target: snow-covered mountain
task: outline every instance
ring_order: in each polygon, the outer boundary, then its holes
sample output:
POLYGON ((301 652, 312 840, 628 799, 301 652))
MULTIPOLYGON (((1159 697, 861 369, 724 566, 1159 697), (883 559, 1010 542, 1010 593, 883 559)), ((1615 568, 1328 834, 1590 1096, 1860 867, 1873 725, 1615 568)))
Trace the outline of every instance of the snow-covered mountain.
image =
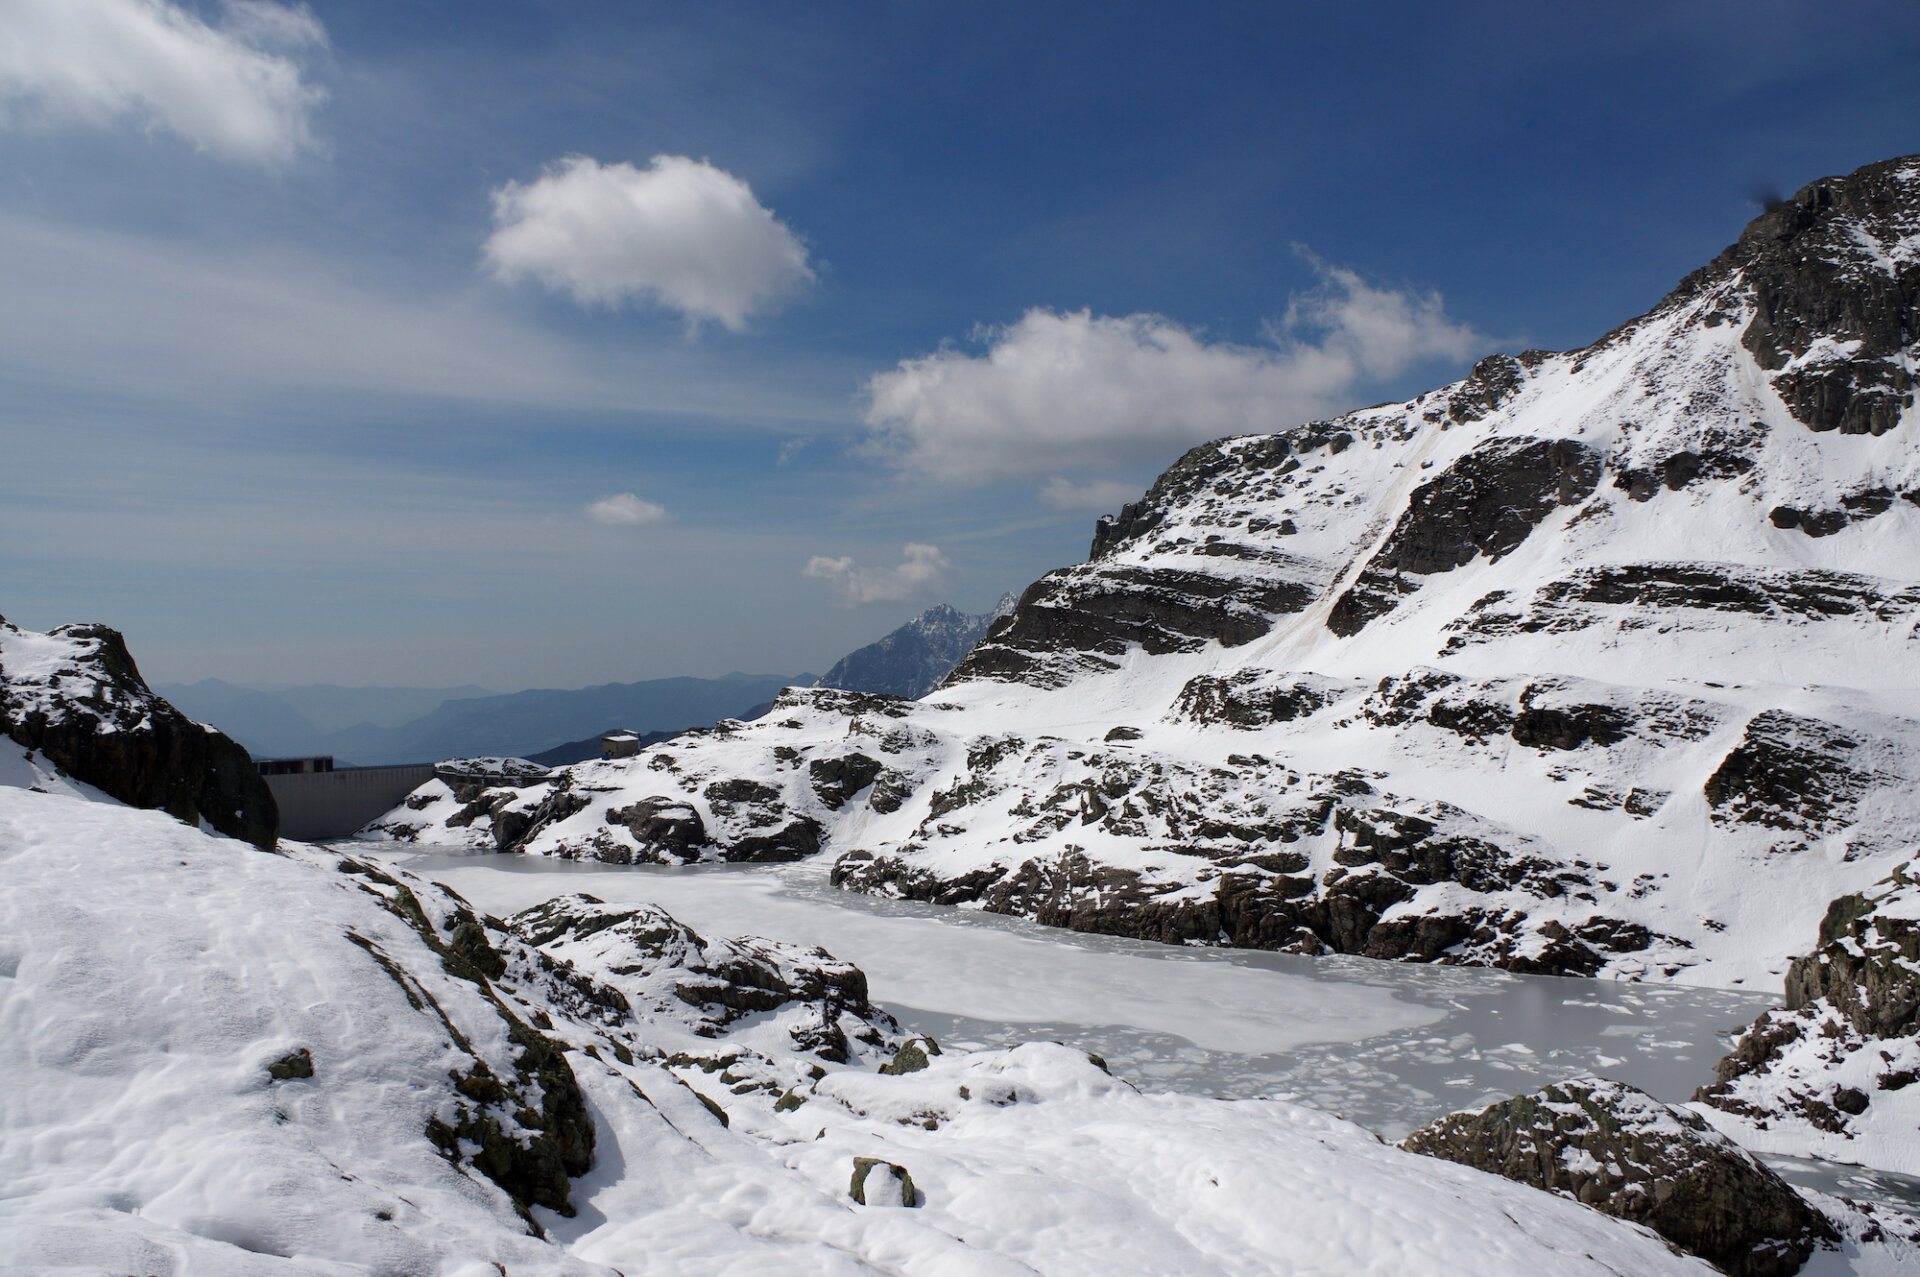
POLYGON ((1034 582, 936 692, 917 702, 822 689, 788 691, 764 719, 689 734, 626 761, 581 764, 541 789, 457 795, 431 785, 381 823, 388 833, 617 861, 831 857, 839 886, 1028 915, 1056 925, 1165 940, 1711 983, 1779 981, 1791 956, 1811 950, 1827 901, 1871 885, 1920 841, 1920 424, 1911 393, 1920 322, 1920 156, 1816 182, 1752 222, 1736 243, 1645 314, 1578 351, 1488 357, 1465 380, 1410 400, 1275 434, 1224 439, 1192 450, 1095 534, 1090 559, 1034 582))
POLYGON ((899 696, 915 700, 937 687, 997 620, 1012 611, 1017 597, 1008 593, 991 613, 966 615, 947 605, 936 605, 875 642, 845 655, 817 682, 816 686, 899 696))

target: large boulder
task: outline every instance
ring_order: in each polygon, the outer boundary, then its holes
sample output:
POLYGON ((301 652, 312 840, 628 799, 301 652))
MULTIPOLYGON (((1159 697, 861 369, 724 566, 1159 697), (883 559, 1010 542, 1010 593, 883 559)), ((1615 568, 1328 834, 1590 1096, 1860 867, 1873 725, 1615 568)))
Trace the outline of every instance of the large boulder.
POLYGON ((118 631, 97 624, 64 625, 43 634, 20 629, 0 618, 0 728, 17 744, 42 755, 72 777, 134 807, 163 810, 188 824, 200 824, 268 850, 275 846, 280 824, 276 802, 247 751, 222 733, 188 719, 148 687, 118 631))
POLYGON ((1785 1277, 1798 1271, 1818 1242, 1835 1237, 1831 1226, 1772 1171, 1690 1111, 1669 1106, 1630 1086, 1598 1077, 1586 1077, 1548 1086, 1477 1111, 1451 1114, 1411 1133, 1400 1144, 1405 1149, 1491 1172, 1574 1199, 1610 1215, 1649 1227, 1677 1247, 1706 1259, 1736 1277, 1785 1277))

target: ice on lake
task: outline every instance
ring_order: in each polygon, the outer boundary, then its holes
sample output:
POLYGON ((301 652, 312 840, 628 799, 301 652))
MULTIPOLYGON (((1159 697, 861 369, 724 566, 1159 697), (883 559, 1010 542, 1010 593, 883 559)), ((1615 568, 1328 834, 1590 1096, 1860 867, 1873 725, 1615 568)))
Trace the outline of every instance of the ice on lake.
POLYGON ((1053 1039, 1093 1052, 1142 1089, 1234 1097, 1284 1097, 1345 1116, 1392 1139, 1438 1115, 1584 1072, 1601 1072, 1671 1101, 1689 1098, 1738 1031, 1772 1000, 1760 993, 1516 975, 1482 969, 1388 963, 1353 957, 1312 958, 1219 948, 1184 948, 1070 932, 988 913, 882 899, 834 890, 819 864, 663 868, 360 843, 352 847, 448 885, 491 914, 504 915, 566 892, 584 891, 606 900, 655 902, 698 930, 718 936, 753 934, 817 945, 865 969, 873 996, 909 1028, 961 1046, 1053 1039))

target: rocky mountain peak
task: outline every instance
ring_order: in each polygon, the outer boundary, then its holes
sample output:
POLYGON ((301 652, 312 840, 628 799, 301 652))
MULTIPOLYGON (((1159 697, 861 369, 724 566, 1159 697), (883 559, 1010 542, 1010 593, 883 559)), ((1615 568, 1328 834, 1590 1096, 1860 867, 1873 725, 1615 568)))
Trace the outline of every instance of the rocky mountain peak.
POLYGON ((1866 166, 1849 175, 1819 179, 1765 210, 1717 260, 1686 279, 1665 304, 1680 304, 1699 294, 1720 302, 1714 316, 1745 323, 1741 341, 1796 419, 1813 430, 1878 435, 1894 428, 1913 400, 1911 351, 1920 334, 1920 156, 1907 156, 1866 166))
POLYGON ((935 688, 996 621, 1013 611, 1015 596, 1007 593, 991 613, 965 614, 946 604, 935 605, 882 638, 843 657, 814 686, 916 698, 935 688))
MULTIPOLYGON (((1814 184, 1754 222, 1738 243, 1643 316, 1579 351, 1488 356, 1456 383, 1326 421, 1197 445, 1095 532, 1089 560, 1047 573, 976 643, 935 694, 913 701, 812 690, 789 694, 758 724, 680 740, 579 782, 614 799, 552 807, 515 846, 534 852, 641 860, 765 858, 768 830, 806 830, 777 854, 829 853, 839 887, 1022 914, 1061 926, 1161 940, 1639 978, 1777 980, 1814 941, 1825 901, 1867 887, 1920 838, 1920 449, 1908 378, 1915 350, 1916 161, 1901 160, 1814 184)), ((407 815, 419 829, 454 828, 451 801, 407 815)), ((463 814, 459 837, 498 839, 507 826, 463 814)))

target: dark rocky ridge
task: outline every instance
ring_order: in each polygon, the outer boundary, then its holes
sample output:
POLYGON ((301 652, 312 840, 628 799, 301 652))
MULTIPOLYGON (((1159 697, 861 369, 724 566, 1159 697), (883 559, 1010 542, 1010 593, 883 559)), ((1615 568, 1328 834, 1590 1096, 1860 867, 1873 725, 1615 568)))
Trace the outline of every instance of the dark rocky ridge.
POLYGON ((39 752, 71 776, 130 806, 162 810, 190 825, 203 821, 217 832, 272 850, 279 831, 278 807, 247 751, 223 734, 188 720, 148 687, 119 632, 101 625, 77 624, 57 627, 46 636, 69 652, 52 673, 28 675, 7 667, 7 636, 23 643, 23 632, 0 618, 0 725, 17 745, 39 752))
POLYGON ((793 1049, 839 1064, 851 1060, 854 1041, 879 1048, 899 1029, 889 1014, 870 1003, 865 973, 820 949, 751 937, 710 941, 651 904, 613 906, 578 892, 517 913, 504 924, 514 937, 539 953, 535 962, 558 1000, 588 1020, 623 1025, 641 1012, 682 1022, 700 1037, 719 1038, 743 1020, 769 1012, 798 1012, 788 1033, 793 1049))
POLYGON ((1870 165, 1849 175, 1817 180, 1754 220, 1737 241, 1707 268, 1708 276, 1737 270, 1745 283, 1754 313, 1742 339, 1798 420, 1813 430, 1880 435, 1893 428, 1913 399, 1913 380, 1901 357, 1920 335, 1920 257, 1898 263, 1891 274, 1863 268, 1873 260, 1850 226, 1864 226, 1880 240, 1897 240, 1920 233, 1920 213, 1912 202, 1913 170, 1920 166, 1920 155, 1870 165), (1822 339, 1861 343, 1849 355, 1789 369, 1822 339))
POLYGON ((440 887, 426 901, 376 864, 342 857, 335 868, 386 890, 367 889, 382 907, 406 923, 439 958, 449 976, 472 983, 505 1026, 512 1053, 509 1069, 491 1067, 416 981, 411 981, 375 941, 350 932, 349 936, 400 985, 417 1008, 430 1005, 467 1061, 450 1072, 456 1097, 444 1114, 429 1118, 424 1134, 449 1161, 468 1163, 508 1193, 531 1226, 538 1230, 528 1209, 536 1204, 572 1217, 571 1180, 591 1169, 595 1124, 562 1045, 522 1019, 493 986, 509 965, 489 938, 486 922, 457 894, 440 887))

